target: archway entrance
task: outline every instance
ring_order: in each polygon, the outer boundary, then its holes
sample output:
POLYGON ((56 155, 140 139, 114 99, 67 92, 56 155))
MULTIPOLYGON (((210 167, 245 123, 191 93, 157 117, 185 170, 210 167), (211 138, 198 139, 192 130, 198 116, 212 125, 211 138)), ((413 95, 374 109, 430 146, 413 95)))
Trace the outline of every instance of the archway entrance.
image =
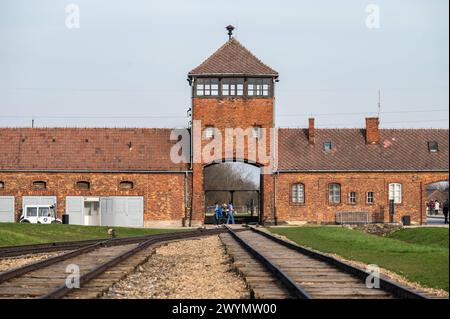
POLYGON ((212 164, 204 168, 204 184, 205 206, 205 224, 214 224, 214 208, 216 203, 225 204, 232 202, 235 210, 234 216, 236 223, 260 223, 260 204, 261 200, 260 191, 260 168, 253 165, 241 162, 227 162, 212 164))
POLYGON ((448 205, 449 197, 449 181, 441 181, 433 183, 426 185, 426 204, 427 224, 434 225, 440 224, 444 224, 444 219, 443 210, 445 205, 448 205))

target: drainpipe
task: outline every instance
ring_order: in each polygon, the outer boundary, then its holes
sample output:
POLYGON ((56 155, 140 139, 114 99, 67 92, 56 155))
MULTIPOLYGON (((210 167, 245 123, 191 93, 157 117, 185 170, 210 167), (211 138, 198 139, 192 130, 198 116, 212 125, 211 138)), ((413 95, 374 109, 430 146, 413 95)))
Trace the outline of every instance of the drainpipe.
POLYGON ((187 209, 188 200, 187 199, 187 179, 188 175, 187 171, 184 176, 184 198, 185 212, 183 226, 185 226, 185 224, 187 217, 188 212, 187 209))
POLYGON ((274 207, 274 221, 276 226, 277 224, 277 213, 276 215, 277 205, 276 197, 277 195, 277 177, 279 173, 278 170, 274 175, 274 197, 273 201, 274 207))
POLYGON ((420 182, 420 201, 419 199, 420 207, 420 223, 418 224, 422 225, 423 224, 422 220, 423 216, 423 182, 420 182))

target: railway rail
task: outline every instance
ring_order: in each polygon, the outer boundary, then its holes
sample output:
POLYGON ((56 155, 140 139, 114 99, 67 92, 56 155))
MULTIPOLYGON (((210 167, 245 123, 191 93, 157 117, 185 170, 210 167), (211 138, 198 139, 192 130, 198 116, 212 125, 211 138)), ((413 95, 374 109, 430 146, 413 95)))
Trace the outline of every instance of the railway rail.
POLYGON ((127 238, 127 240, 112 239, 93 242, 75 250, 52 257, 1 273, 0 274, 0 298, 37 298, 52 299, 68 297, 79 298, 93 298, 111 286, 114 282, 122 278, 137 265, 136 259, 141 263, 152 253, 147 250, 171 241, 189 239, 204 236, 216 235, 226 231, 226 229, 214 229, 212 230, 201 230, 185 232, 169 233, 140 237, 127 238), (77 267, 79 287, 78 289, 72 289, 65 283, 70 273, 66 273, 69 266, 73 271, 73 266, 77 267))
MULTIPOLYGON (((20 256, 30 254, 36 254, 60 251, 74 250, 103 242, 109 239, 105 238, 101 238, 99 239, 95 239, 76 241, 52 242, 50 243, 36 244, 24 245, 12 246, 0 247, 0 258, 20 256)), ((161 235, 162 234, 150 234, 152 235, 135 236, 131 237, 115 238, 110 239, 109 243, 115 243, 118 245, 129 243, 136 243, 146 239, 161 235)))
POLYGON ((256 298, 291 298, 314 299, 390 299, 394 298, 409 299, 428 299, 428 297, 418 291, 414 291, 381 277, 379 288, 367 288, 366 279, 370 274, 363 270, 329 256, 317 252, 291 243, 266 232, 252 227, 246 231, 237 232, 229 227, 229 233, 220 235, 235 263, 236 267, 244 276, 249 286, 256 298))

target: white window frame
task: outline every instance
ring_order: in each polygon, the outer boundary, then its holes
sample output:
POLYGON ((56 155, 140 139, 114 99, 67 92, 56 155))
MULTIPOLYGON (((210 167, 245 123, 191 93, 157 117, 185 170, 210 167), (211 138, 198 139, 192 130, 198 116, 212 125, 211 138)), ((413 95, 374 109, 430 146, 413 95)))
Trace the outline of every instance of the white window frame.
POLYGON ((402 202, 402 184, 400 183, 390 183, 389 186, 389 201, 392 200, 394 200, 394 204, 401 204, 402 202))
POLYGON ((349 204, 353 205, 357 204, 357 192, 353 191, 350 191, 348 194, 348 200, 349 204), (353 195, 355 196, 352 196, 353 195), (353 200, 355 201, 352 201, 353 200))
POLYGON ((204 138, 207 139, 212 139, 214 136, 214 127, 212 126, 206 126, 204 130, 204 138))
POLYGON ((329 184, 328 185, 328 199, 329 203, 334 204, 340 204, 341 202, 341 185, 338 183, 331 183, 329 184))
POLYGON ((291 186, 292 202, 294 204, 304 204, 305 202, 305 187, 303 183, 296 183, 291 186))
POLYGON ((374 201, 375 196, 373 191, 370 191, 366 193, 366 203, 369 204, 374 204, 375 199, 374 201), (372 194, 371 195, 371 196, 368 195, 372 194), (371 201, 368 200, 371 199, 371 201))

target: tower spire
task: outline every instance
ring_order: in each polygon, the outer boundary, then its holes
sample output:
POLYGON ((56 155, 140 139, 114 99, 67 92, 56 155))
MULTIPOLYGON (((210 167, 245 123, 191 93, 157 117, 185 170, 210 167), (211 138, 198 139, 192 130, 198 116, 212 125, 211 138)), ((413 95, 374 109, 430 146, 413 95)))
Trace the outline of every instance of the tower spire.
POLYGON ((229 39, 231 39, 233 34, 233 29, 234 31, 235 27, 231 25, 229 25, 225 28, 229 31, 228 32, 229 39))

